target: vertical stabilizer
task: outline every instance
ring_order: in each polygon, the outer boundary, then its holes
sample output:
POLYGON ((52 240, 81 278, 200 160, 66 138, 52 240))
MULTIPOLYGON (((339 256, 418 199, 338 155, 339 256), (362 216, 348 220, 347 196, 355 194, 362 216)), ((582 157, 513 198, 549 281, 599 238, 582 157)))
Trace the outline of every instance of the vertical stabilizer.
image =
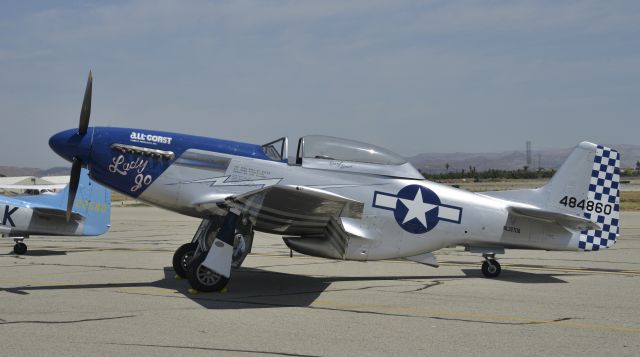
MULTIPOLYGON (((90 236, 100 235, 106 233, 110 226, 111 196, 111 191, 101 185, 90 179, 86 170, 82 169, 78 190, 74 202, 72 211, 80 214, 85 217, 83 235, 90 236)), ((67 193, 65 190, 65 197, 67 193)))
MULTIPOLYGON (((89 178, 87 169, 82 169, 81 171, 78 189, 73 206, 72 211, 83 216, 84 222, 82 235, 92 236, 99 235, 106 233, 110 226, 111 195, 111 191, 99 184, 89 178)), ((42 195, 21 197, 21 200, 28 202, 37 207, 57 209, 62 211, 66 210, 69 186, 66 186, 62 192, 51 195, 42 195)))
POLYGON ((545 202, 545 209, 564 212, 585 217, 601 226, 601 230, 586 230, 581 232, 578 244, 580 250, 593 251, 613 246, 619 234, 619 219, 620 155, 616 150, 587 142, 581 142, 575 149, 549 182, 541 189, 545 202))

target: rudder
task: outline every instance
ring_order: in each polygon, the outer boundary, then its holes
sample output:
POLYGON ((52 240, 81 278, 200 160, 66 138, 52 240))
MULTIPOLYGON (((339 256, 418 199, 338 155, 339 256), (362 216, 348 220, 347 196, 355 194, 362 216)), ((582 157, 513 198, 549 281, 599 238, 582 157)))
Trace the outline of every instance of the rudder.
POLYGON ((619 234, 619 226, 620 222, 619 213, 620 197, 619 193, 620 181, 620 156, 618 151, 601 145, 597 145, 587 142, 582 142, 576 148, 547 185, 544 186, 542 190, 547 199, 546 207, 584 217, 600 225, 603 229, 597 230, 588 230, 580 232, 578 248, 587 251, 595 251, 613 246, 619 234))
POLYGON ((103 186, 90 179, 85 169, 83 169, 81 175, 78 189, 73 207, 73 211, 79 213, 85 217, 83 235, 90 236, 100 235, 106 233, 110 226, 111 196, 111 191, 103 186))

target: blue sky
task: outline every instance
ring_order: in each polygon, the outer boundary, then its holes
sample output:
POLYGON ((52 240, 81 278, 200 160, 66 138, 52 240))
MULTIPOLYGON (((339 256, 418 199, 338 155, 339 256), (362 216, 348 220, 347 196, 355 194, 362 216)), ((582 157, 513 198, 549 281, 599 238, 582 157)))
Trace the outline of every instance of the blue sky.
POLYGON ((304 134, 326 134, 375 143, 407 156, 423 152, 485 152, 524 148, 525 140, 532 140, 534 148, 570 147, 583 140, 609 144, 639 144, 640 124, 640 1, 188 1, 148 0, 103 2, 85 1, 9 2, 0 4, 0 113, 2 153, 0 165, 47 167, 67 164, 48 149, 48 137, 57 131, 76 126, 88 70, 95 72, 91 125, 149 128, 259 143, 287 135, 293 143, 304 134))

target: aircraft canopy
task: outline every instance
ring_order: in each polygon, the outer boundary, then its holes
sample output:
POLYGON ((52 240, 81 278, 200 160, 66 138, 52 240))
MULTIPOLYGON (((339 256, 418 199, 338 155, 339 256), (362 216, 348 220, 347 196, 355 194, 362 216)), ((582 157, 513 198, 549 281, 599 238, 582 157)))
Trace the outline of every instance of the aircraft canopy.
POLYGON ((360 172, 399 177, 422 179, 422 175, 404 158, 386 149, 374 145, 351 140, 327 136, 311 135, 300 139, 297 152, 296 163, 306 167, 341 171, 360 172))

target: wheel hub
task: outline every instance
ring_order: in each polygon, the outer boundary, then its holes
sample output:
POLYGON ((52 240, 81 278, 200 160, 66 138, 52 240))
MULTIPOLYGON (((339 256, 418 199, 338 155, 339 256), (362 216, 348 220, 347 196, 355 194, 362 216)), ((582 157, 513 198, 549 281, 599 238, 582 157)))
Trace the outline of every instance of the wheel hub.
POLYGON ((201 265, 199 266, 197 273, 197 277, 200 282, 204 285, 206 285, 210 286, 216 284, 220 279, 220 275, 201 265))
POLYGON ((184 254, 181 261, 182 261, 182 265, 186 271, 187 268, 188 270, 189 261, 190 263, 192 256, 193 258, 193 252, 188 252, 184 254))

